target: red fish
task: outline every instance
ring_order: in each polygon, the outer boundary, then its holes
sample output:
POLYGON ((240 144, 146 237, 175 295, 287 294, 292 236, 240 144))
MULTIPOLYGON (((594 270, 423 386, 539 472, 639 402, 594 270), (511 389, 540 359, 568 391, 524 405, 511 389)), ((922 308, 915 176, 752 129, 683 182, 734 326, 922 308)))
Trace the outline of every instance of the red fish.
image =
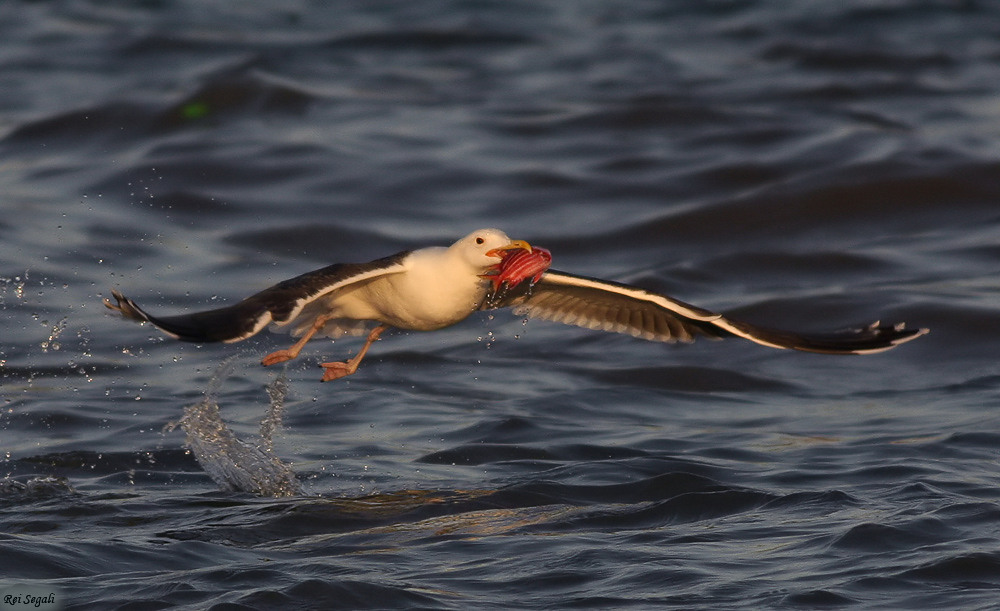
POLYGON ((506 283, 507 288, 513 288, 530 277, 532 284, 538 281, 546 270, 551 266, 552 255, 546 248, 532 247, 530 251, 525 249, 511 250, 505 252, 501 261, 494 272, 488 276, 492 280, 494 292, 498 290, 502 285, 506 283))

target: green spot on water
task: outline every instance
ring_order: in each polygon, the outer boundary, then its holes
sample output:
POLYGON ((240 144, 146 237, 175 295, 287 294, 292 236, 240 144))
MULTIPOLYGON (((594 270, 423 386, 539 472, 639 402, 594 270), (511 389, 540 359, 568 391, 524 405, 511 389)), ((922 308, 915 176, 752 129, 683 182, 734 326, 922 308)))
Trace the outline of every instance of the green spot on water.
POLYGON ((184 119, 199 119, 205 117, 209 112, 209 105, 203 102, 192 102, 181 106, 181 114, 184 119))

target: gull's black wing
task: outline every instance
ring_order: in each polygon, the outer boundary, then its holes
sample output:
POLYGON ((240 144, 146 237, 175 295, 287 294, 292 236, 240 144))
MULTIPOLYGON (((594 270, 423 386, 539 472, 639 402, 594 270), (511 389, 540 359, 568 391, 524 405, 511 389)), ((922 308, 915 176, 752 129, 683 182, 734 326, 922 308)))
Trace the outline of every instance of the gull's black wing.
POLYGON ((363 264, 334 264, 281 282, 231 306, 189 314, 162 317, 152 316, 117 291, 111 290, 117 304, 105 299, 106 307, 120 312, 126 318, 150 323, 168 335, 177 339, 194 342, 237 342, 251 337, 272 323, 280 326, 290 323, 311 303, 346 287, 387 275, 401 272, 406 269, 405 260, 410 251, 404 252, 363 264))
POLYGON ((512 307, 516 313, 582 327, 626 334, 650 340, 668 342, 691 342, 698 336, 717 338, 736 336, 770 347, 831 354, 867 354, 887 350, 927 333, 927 329, 907 330, 903 323, 892 325, 873 324, 862 328, 824 334, 802 334, 760 327, 727 318, 723 315, 629 285, 549 270, 532 286, 527 282, 508 290, 503 288, 484 302, 483 309, 512 307))

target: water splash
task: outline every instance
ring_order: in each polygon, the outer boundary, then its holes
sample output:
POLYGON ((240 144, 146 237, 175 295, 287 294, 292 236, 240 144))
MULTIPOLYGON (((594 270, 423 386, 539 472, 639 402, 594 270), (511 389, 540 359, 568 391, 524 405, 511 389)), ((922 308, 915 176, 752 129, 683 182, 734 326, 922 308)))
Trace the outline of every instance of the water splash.
POLYGON ((56 351, 60 350, 61 346, 58 339, 67 326, 68 319, 65 317, 52 326, 47 339, 41 342, 41 347, 43 352, 56 351))
POLYGON ((0 277, 0 306, 5 304, 3 297, 9 289, 18 302, 23 302, 25 290, 28 279, 28 269, 21 276, 17 276, 10 278, 0 277))
POLYGON ((67 478, 60 476, 36 476, 23 481, 14 480, 8 477, 0 479, 0 498, 19 497, 48 497, 66 493, 75 493, 67 478))
POLYGON ((202 401, 185 408, 183 417, 177 422, 169 424, 166 430, 172 430, 179 425, 186 435, 186 444, 207 474, 224 490, 238 492, 250 492, 264 496, 285 497, 301 494, 301 488, 292 468, 273 453, 273 434, 280 426, 287 384, 283 376, 268 385, 269 407, 261 424, 260 439, 255 442, 243 441, 224 423, 215 397, 224 379, 231 372, 234 358, 222 362, 213 376, 202 401))
POLYGON ((260 424, 260 434, 264 450, 270 455, 273 451, 273 434, 281 428, 285 397, 288 391, 287 379, 285 375, 281 374, 272 382, 265 387, 269 398, 270 406, 260 424))

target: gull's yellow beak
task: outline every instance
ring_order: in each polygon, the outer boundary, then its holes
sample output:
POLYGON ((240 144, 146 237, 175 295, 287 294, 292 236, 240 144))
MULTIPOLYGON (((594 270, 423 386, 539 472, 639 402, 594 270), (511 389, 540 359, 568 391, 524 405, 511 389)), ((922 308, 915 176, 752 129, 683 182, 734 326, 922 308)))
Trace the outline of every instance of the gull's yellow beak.
POLYGON ((531 252, 532 246, 527 242, 523 240, 513 240, 504 246, 487 251, 487 256, 491 256, 502 257, 502 253, 512 250, 526 250, 531 252))

